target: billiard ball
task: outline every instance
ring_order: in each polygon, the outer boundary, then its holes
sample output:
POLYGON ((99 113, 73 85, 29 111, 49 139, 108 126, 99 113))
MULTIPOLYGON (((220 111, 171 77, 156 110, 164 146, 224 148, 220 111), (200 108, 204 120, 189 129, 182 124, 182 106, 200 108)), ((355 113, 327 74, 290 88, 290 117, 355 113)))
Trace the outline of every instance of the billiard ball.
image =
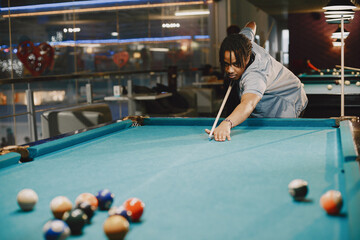
POLYGON ((127 210, 128 213, 131 221, 134 222, 138 222, 140 219, 143 213, 145 206, 145 205, 140 199, 136 198, 131 198, 127 200, 123 203, 123 206, 126 211, 127 210))
POLYGON ((347 80, 343 83, 346 85, 350 85, 350 81, 348 80, 347 80))
POLYGON ((320 75, 324 75, 324 73, 322 72, 320 72, 320 75))
POLYGON ((333 87, 330 83, 328 86, 327 84, 327 89, 330 90, 332 90, 333 87))
POLYGON ((335 80, 335 84, 338 85, 342 82, 339 80, 335 80))
POLYGON ((63 218, 62 220, 66 222, 71 230, 71 234, 76 235, 82 234, 81 233, 84 226, 87 221, 87 215, 80 209, 74 209, 64 213, 63 218))
POLYGON ((82 202, 87 202, 96 210, 98 207, 98 201, 97 199, 93 194, 89 193, 83 193, 81 194, 76 198, 75 203, 77 205, 82 202))
POLYGON ((71 232, 69 227, 64 221, 55 219, 57 220, 51 220, 46 223, 43 228, 44 238, 47 240, 64 240, 68 237, 70 236, 71 232))
POLYGON ((328 214, 333 215, 339 214, 340 211, 343 204, 342 196, 340 192, 335 190, 330 190, 328 191, 320 197, 320 204, 321 206, 328 214))
POLYGON ((81 209, 87 216, 87 222, 90 223, 93 216, 94 216, 95 208, 92 206, 87 202, 82 202, 77 205, 76 205, 75 209, 81 209))
POLYGON ((121 206, 119 207, 111 207, 108 212, 109 216, 115 215, 119 215, 124 217, 125 218, 129 221, 130 221, 130 219, 129 215, 131 215, 131 212, 129 212, 123 207, 125 206, 121 206))
POLYGON ((296 180, 292 180, 289 184, 288 187, 290 195, 295 199, 293 200, 299 201, 303 200, 306 196, 308 192, 308 183, 305 181, 301 179, 294 179, 296 180))
POLYGON ((109 210, 113 202, 114 196, 115 195, 108 190, 109 189, 103 189, 105 190, 100 190, 96 195, 96 197, 98 201, 98 206, 100 210, 109 210))
POLYGON ((129 230, 129 222, 123 217, 118 215, 114 215, 109 217, 104 221, 103 228, 106 235, 110 240, 120 240, 124 239, 129 230))
POLYGON ((360 81, 357 81, 356 84, 356 86, 360 86, 360 81))
POLYGON ((63 196, 58 196, 54 198, 53 198, 50 203, 50 208, 55 218, 60 219, 62 219, 64 213, 71 210, 73 205, 72 204, 72 203, 67 197, 63 196))
POLYGON ((17 202, 20 207, 23 211, 31 211, 34 207, 36 204, 38 200, 38 196, 36 192, 34 190, 30 189, 24 189, 20 191, 19 191, 17 195, 17 202))

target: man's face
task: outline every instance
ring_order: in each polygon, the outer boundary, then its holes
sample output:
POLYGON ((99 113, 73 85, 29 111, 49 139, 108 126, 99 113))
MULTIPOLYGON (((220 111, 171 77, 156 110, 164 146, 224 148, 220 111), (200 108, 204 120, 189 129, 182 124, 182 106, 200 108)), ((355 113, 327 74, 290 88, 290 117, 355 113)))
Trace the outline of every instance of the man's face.
POLYGON ((227 76, 230 80, 238 80, 244 72, 245 68, 246 67, 242 68, 241 69, 239 61, 237 60, 233 51, 232 52, 228 51, 225 51, 224 56, 224 69, 227 76))

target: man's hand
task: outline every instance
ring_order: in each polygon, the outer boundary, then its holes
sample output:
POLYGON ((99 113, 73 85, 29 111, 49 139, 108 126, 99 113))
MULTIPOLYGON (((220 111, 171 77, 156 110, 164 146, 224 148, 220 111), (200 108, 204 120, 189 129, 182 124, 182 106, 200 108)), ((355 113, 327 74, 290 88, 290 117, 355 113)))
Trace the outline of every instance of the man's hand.
MULTIPOLYGON (((223 121, 216 129, 215 127, 214 133, 213 133, 215 141, 225 141, 226 139, 229 141, 231 140, 230 136, 231 128, 231 123, 229 122, 223 121)), ((210 134, 210 130, 209 129, 205 129, 205 132, 208 134, 210 134)))

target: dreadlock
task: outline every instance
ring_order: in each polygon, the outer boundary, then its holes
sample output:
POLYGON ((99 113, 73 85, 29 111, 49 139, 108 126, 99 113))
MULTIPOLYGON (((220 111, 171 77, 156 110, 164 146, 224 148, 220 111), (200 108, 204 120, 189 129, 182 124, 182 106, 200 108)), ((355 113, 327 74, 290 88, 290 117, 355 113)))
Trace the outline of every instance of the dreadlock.
POLYGON ((224 61, 225 51, 234 52, 236 60, 236 63, 239 63, 240 67, 244 69, 247 60, 251 53, 251 49, 252 47, 251 42, 245 35, 241 34, 231 34, 225 38, 222 43, 220 48, 219 55, 220 63, 223 69, 224 67, 224 61))

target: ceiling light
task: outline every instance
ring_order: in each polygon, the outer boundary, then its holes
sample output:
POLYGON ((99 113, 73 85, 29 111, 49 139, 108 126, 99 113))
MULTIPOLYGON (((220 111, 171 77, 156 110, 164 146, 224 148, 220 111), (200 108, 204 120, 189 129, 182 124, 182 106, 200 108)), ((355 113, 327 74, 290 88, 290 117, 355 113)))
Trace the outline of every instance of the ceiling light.
MULTIPOLYGON (((339 28, 332 34, 331 38, 336 39, 341 39, 341 27, 337 27, 339 28)), ((348 32, 345 28, 343 34, 343 36, 345 40, 348 36, 350 32, 348 32)))
POLYGON ((325 14, 325 16, 330 14, 343 15, 353 15, 356 13, 352 10, 351 9, 347 10, 328 10, 324 12, 325 14))
POLYGON ((350 0, 330 0, 330 2, 322 9, 329 10, 340 10, 355 9, 356 7, 352 2, 351 4, 350 0))
POLYGON ((332 42, 332 43, 334 47, 340 47, 341 45, 341 41, 342 40, 338 39, 332 42))
POLYGON ((187 16, 204 15, 209 15, 210 13, 210 11, 208 10, 193 10, 189 11, 179 11, 175 12, 175 16, 187 16))
POLYGON ((149 50, 153 52, 167 52, 170 50, 167 48, 150 48, 149 50))
POLYGON ((142 1, 138 0, 134 1, 128 1, 124 0, 112 1, 98 0, 96 1, 88 1, 68 2, 60 4, 59 3, 47 4, 31 5, 15 7, 5 8, 0 8, 1 13, 3 18, 16 17, 40 16, 49 15, 68 14, 93 12, 108 11, 127 10, 132 9, 149 8, 172 7, 182 6, 210 4, 214 2, 211 0, 198 1, 200 0, 179 2, 159 3, 150 3, 147 1, 142 1), (116 5, 120 2, 123 5, 116 5), (136 4, 143 2, 145 4, 136 4), (88 4, 92 2, 96 4, 88 4), (111 6, 112 3, 115 6, 111 6), (7 13, 10 11, 10 14, 7 13))

